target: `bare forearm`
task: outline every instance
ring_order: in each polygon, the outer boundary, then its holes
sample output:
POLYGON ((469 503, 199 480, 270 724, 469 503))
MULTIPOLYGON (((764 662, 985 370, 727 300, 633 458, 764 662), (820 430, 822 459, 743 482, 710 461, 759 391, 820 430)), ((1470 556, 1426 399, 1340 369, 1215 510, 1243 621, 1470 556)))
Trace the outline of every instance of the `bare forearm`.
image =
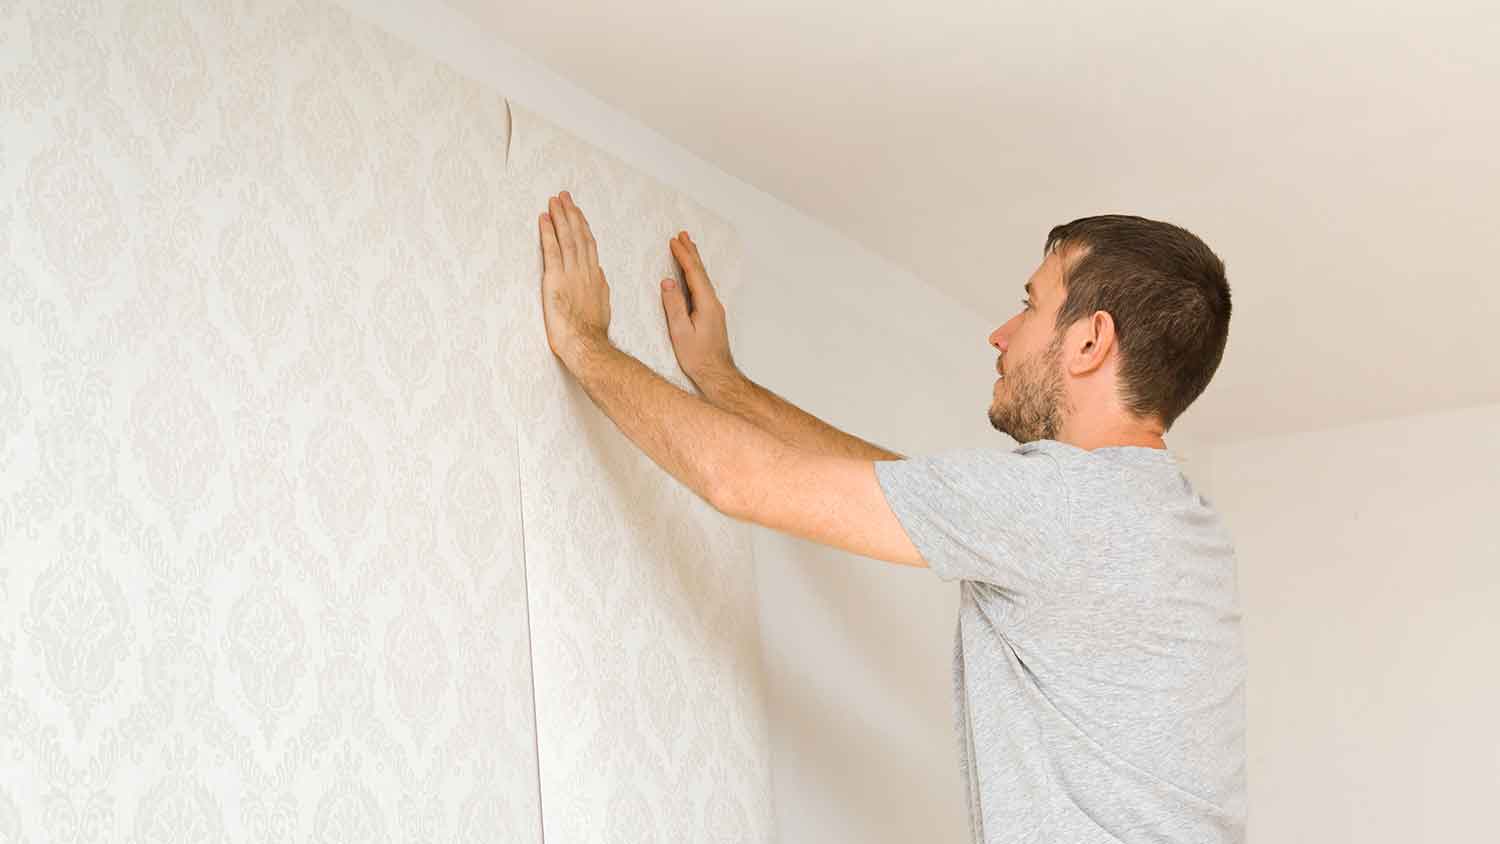
POLYGON ((736 369, 716 376, 706 376, 695 379, 695 383, 714 406, 734 414, 792 446, 819 454, 875 460, 903 459, 903 455, 890 451, 831 426, 750 380, 736 369))
POLYGON ((720 506, 720 484, 730 482, 738 471, 769 449, 782 448, 775 438, 747 421, 678 388, 632 356, 605 342, 584 342, 572 349, 564 362, 592 400, 630 440, 662 468, 715 507, 720 506))

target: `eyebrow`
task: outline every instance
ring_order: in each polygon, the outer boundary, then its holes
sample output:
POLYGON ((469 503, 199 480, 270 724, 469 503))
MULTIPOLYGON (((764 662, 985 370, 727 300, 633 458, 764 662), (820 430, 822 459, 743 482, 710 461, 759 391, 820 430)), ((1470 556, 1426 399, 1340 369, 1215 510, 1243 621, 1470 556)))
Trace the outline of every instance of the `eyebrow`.
POLYGON ((1032 291, 1032 284, 1028 281, 1024 286, 1025 290, 1029 296, 1034 295, 1032 291))

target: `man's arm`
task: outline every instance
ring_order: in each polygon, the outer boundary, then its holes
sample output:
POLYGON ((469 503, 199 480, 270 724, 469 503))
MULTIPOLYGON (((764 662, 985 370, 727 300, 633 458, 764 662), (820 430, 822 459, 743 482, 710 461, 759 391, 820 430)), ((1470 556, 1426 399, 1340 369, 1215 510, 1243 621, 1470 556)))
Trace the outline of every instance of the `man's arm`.
POLYGON ((668 330, 679 364, 710 404, 737 415, 794 447, 813 454, 893 461, 903 456, 838 430, 751 381, 737 368, 729 349, 726 308, 717 295, 697 248, 686 231, 669 240, 671 252, 683 270, 686 289, 667 278, 663 282, 663 301, 668 323, 668 330))
MULTIPOLYGON (((792 446, 746 420, 678 388, 608 341, 609 290, 588 223, 567 192, 549 199, 549 213, 539 217, 543 256, 542 300, 549 345, 595 403, 625 435, 659 465, 723 513, 869 557, 912 565, 925 564, 883 495, 873 460, 819 454, 792 446)), ((668 298, 665 303, 676 336, 691 322, 682 298, 668 298)), ((671 291, 671 280, 663 280, 663 292, 671 291)))
POLYGON ((565 347, 559 357, 596 406, 612 420, 618 429, 658 465, 718 509, 721 488, 735 466, 749 463, 751 454, 781 446, 773 436, 729 412, 720 409, 670 383, 640 361, 606 341, 587 338, 565 347))
POLYGON ((625 435, 658 464, 724 514, 870 558, 914 566, 926 565, 884 497, 871 459, 817 454, 788 444, 745 419, 714 406, 668 382, 638 360, 605 341, 584 340, 572 346, 563 361, 593 401, 625 435))
POLYGON ((707 400, 716 407, 730 412, 769 432, 781 440, 800 449, 822 455, 858 458, 869 460, 892 460, 905 459, 903 455, 888 450, 833 427, 752 381, 735 367, 716 374, 702 374, 693 380, 707 400))

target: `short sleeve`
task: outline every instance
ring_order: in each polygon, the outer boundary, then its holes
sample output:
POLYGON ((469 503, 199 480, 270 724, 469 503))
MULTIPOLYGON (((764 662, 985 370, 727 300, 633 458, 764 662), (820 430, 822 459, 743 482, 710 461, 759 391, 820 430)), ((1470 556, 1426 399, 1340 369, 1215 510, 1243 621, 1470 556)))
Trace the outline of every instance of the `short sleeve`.
POLYGON ((943 580, 963 579, 990 583, 1015 596, 1037 593, 1062 559, 1069 540, 1068 494, 1061 468, 1054 456, 1024 445, 1012 452, 998 449, 963 449, 901 460, 875 462, 877 480, 895 515, 929 567, 943 580))

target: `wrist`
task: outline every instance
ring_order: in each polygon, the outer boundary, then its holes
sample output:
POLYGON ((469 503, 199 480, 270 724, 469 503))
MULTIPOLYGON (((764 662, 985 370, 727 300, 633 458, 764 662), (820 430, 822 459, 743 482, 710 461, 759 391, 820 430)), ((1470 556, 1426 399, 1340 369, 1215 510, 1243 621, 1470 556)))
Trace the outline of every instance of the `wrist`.
POLYGON ((559 356, 567 369, 576 376, 584 374, 594 361, 598 360, 602 355, 615 349, 607 335, 580 333, 572 335, 559 346, 559 356))
POLYGON ((693 381, 712 403, 732 395, 745 385, 749 381, 733 362, 703 369, 690 376, 693 381))

